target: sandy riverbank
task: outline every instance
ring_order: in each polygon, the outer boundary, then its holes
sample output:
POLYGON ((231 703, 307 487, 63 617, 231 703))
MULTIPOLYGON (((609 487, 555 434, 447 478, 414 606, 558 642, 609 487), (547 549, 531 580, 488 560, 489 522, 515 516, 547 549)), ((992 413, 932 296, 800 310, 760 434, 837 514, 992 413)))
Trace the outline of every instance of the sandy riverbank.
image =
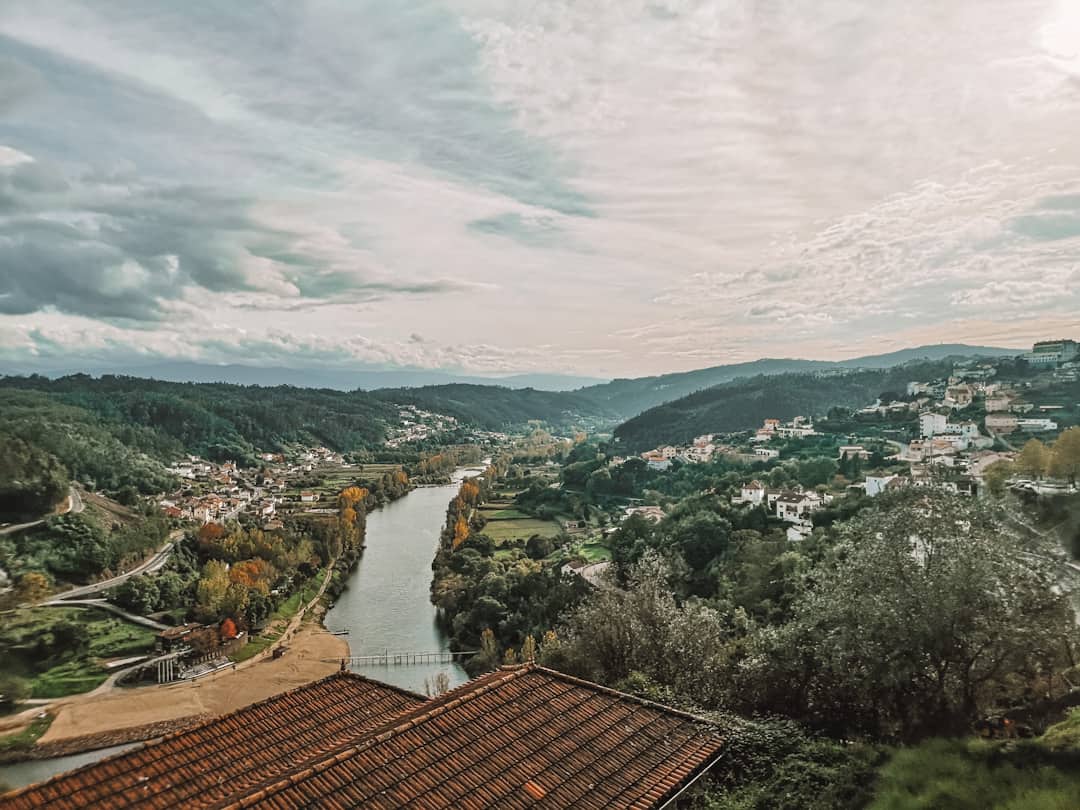
POLYGON ((49 709, 55 713, 55 720, 40 742, 47 743, 69 738, 102 733, 197 715, 220 715, 328 675, 338 670, 340 658, 348 656, 348 646, 344 639, 330 634, 320 626, 309 623, 300 628, 288 642, 289 651, 277 660, 263 659, 236 671, 226 670, 195 681, 165 686, 120 690, 97 696, 78 696, 56 702, 49 709))

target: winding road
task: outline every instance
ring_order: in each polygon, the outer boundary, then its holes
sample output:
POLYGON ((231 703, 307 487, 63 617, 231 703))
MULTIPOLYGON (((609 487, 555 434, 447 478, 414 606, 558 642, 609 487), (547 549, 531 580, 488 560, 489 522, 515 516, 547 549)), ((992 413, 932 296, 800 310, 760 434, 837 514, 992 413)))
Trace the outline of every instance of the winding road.
POLYGON ((38 604, 49 604, 61 601, 79 599, 86 596, 102 592, 118 585, 130 578, 142 574, 156 573, 166 565, 172 552, 175 541, 183 534, 183 529, 177 529, 170 533, 168 541, 149 558, 131 570, 105 580, 87 585, 74 588, 67 591, 52 595, 38 604))
MULTIPOLYGON (((67 499, 65 508, 55 514, 80 513, 84 510, 85 505, 80 494, 73 485, 69 490, 69 495, 67 499)), ((41 518, 36 520, 24 523, 10 525, 0 528, 0 535, 4 535, 20 531, 43 524, 47 518, 41 518)))

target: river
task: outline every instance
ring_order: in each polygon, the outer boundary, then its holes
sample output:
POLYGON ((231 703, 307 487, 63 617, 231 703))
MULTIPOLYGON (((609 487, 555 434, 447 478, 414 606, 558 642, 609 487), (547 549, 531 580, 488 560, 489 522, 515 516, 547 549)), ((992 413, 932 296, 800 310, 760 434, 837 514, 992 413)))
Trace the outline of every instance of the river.
MULTIPOLYGON (((482 469, 458 469, 450 485, 421 487, 368 515, 366 529, 366 549, 346 588, 323 621, 330 630, 349 630, 348 641, 353 656, 387 652, 428 652, 448 650, 447 640, 436 624, 435 607, 430 603, 431 566, 448 505, 464 476, 480 473, 482 469)), ((354 670, 372 678, 421 693, 438 672, 446 672, 452 687, 465 682, 468 676, 458 664, 365 667, 354 670)), ((114 748, 55 759, 31 761, 0 767, 0 781, 16 787, 48 778, 55 774, 92 762, 123 748, 114 748)))
MULTIPOLYGON (((480 469, 461 469, 456 472, 450 485, 417 488, 404 497, 373 512, 367 516, 366 547, 362 559, 350 578, 348 587, 325 617, 325 624, 330 630, 349 629, 347 638, 352 656, 371 655, 387 652, 427 652, 448 650, 447 640, 437 626, 435 607, 430 603, 431 566, 448 505, 464 476, 480 473, 480 469)), ((467 675, 458 664, 404 666, 378 665, 354 668, 360 674, 404 688, 424 693, 425 683, 441 671, 447 673, 452 687, 465 682, 467 675)))

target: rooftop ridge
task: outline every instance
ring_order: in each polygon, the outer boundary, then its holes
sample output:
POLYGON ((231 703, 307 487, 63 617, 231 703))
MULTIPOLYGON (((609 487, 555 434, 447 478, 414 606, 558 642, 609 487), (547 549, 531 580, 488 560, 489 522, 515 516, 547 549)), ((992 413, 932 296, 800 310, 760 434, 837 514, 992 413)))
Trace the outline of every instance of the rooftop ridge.
POLYGON ((190 726, 143 742, 121 751, 53 776, 43 781, 29 784, 4 794, 0 799, 4 803, 17 798, 31 791, 44 790, 54 783, 63 780, 69 780, 72 776, 117 760, 123 759, 137 752, 163 745, 175 739, 194 733, 221 722, 294 695, 309 691, 336 680, 351 679, 370 683, 382 688, 387 688, 409 697, 427 702, 428 697, 348 671, 338 671, 324 677, 275 694, 220 715, 209 716, 190 726))
POLYGON ((534 664, 523 664, 504 667, 471 680, 415 709, 405 711, 382 726, 363 733, 359 741, 302 768, 283 773, 275 780, 252 792, 217 806, 220 810, 248 807, 334 765, 348 760, 363 751, 486 693, 500 685, 539 668, 534 664))

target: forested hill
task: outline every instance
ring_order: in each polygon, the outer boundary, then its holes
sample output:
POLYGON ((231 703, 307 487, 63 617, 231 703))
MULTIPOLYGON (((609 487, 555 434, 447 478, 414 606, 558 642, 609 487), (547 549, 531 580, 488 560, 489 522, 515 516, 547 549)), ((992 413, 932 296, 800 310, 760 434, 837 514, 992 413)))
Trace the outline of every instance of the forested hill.
POLYGON ((906 349, 886 354, 862 356, 836 362, 798 359, 765 359, 658 376, 629 379, 617 379, 610 382, 578 389, 577 393, 588 397, 604 408, 619 413, 626 419, 653 407, 711 387, 739 379, 765 375, 811 372, 842 368, 853 369, 879 369, 917 361, 936 361, 949 357, 998 357, 1018 354, 1020 350, 961 344, 939 344, 906 349))
POLYGON ((618 420, 622 412, 580 392, 557 392, 536 390, 531 388, 515 389, 497 386, 466 384, 447 384, 415 388, 383 389, 371 393, 376 397, 389 402, 414 405, 423 409, 452 416, 463 422, 490 430, 500 430, 534 420, 540 420, 558 428, 584 423, 605 423, 609 425, 618 420))
POLYGON ((911 364, 884 369, 795 374, 763 375, 722 384, 648 410, 615 428, 615 434, 631 451, 638 451, 666 443, 684 443, 701 434, 747 430, 760 425, 764 418, 789 419, 798 415, 823 415, 833 406, 857 407, 872 403, 879 394, 886 391, 904 392, 908 381, 932 379, 948 376, 953 363, 943 361, 911 364))

